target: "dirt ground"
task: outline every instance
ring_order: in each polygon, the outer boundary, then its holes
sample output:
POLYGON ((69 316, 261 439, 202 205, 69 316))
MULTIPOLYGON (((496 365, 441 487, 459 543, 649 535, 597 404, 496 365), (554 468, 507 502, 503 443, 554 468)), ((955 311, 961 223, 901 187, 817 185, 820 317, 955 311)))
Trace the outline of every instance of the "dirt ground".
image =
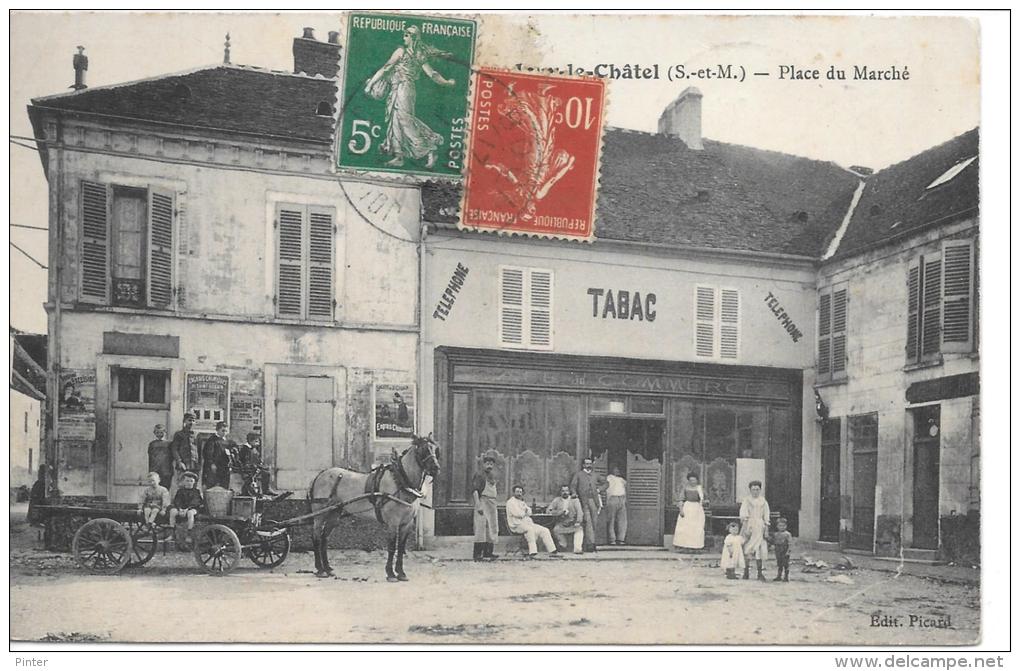
POLYGON ((789 583, 726 580, 713 557, 693 557, 660 552, 629 560, 603 551, 596 560, 587 556, 527 561, 517 558, 482 564, 453 558, 457 551, 411 553, 406 566, 411 582, 394 584, 383 579, 383 553, 332 551, 335 579, 315 579, 311 553, 294 553, 278 570, 258 571, 246 560, 228 577, 201 575, 189 554, 158 554, 148 566, 113 576, 92 576, 76 569, 70 556, 36 549, 12 539, 10 586, 10 634, 13 640, 232 642, 619 644, 792 644, 953 645, 975 643, 979 638, 979 586, 875 570, 806 572, 796 553, 789 583), (928 624, 949 623, 947 628, 911 626, 910 615, 924 618, 928 624), (876 616, 901 626, 872 626, 876 616), (828 581, 836 575, 847 577, 853 584, 828 581))

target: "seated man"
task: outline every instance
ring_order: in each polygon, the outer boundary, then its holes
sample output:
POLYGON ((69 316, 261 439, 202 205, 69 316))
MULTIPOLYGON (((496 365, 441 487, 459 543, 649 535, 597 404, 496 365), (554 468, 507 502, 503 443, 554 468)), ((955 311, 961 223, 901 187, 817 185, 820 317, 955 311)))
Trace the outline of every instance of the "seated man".
POLYGON ((532 512, 530 507, 524 502, 524 488, 520 485, 514 485, 512 498, 508 499, 506 505, 506 511, 508 527, 511 533, 523 535, 528 545, 528 558, 532 559, 537 556, 537 547, 536 540, 541 539, 543 545, 548 552, 550 557, 558 557, 559 553, 556 549, 549 529, 534 522, 531 517, 532 512))
POLYGON ((559 546, 564 549, 568 548, 567 535, 573 535, 573 553, 582 554, 584 534, 584 516, 580 501, 576 498, 571 498, 569 485, 562 485, 560 489, 560 496, 552 501, 546 510, 548 514, 559 516, 553 530, 553 534, 559 546))

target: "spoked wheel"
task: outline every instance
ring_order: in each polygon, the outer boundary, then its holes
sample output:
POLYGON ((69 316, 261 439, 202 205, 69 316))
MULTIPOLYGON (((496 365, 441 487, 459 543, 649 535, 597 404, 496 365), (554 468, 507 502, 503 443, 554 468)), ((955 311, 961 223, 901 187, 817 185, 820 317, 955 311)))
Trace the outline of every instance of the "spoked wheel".
POLYGON ((247 556, 259 569, 268 569, 277 567, 285 561, 289 553, 291 544, 290 534, 286 529, 270 532, 254 531, 252 535, 253 545, 245 550, 247 556))
POLYGON ((88 522, 77 531, 72 542, 72 548, 75 561, 79 566, 97 574, 114 574, 123 569, 131 559, 132 545, 131 535, 125 527, 117 521, 106 518, 97 518, 88 522))
POLYGON ((155 553, 157 544, 157 533, 155 529, 141 522, 133 522, 128 525, 132 543, 128 562, 125 568, 133 568, 142 566, 152 559, 155 553))
POLYGON ((235 532, 227 526, 216 524, 212 524, 200 530, 197 535, 194 552, 197 563, 209 573, 213 575, 224 575, 230 572, 237 564, 242 553, 240 542, 235 532))

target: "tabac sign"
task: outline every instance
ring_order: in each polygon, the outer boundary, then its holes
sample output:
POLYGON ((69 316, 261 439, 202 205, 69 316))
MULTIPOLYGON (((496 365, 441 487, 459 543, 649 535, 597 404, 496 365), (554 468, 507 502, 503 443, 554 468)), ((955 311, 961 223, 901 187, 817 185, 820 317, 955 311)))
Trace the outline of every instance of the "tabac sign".
POLYGON ((455 177, 460 177, 464 165, 468 86, 475 47, 476 22, 464 19, 366 13, 351 13, 348 19, 347 42, 337 139, 337 168, 344 169, 455 177))

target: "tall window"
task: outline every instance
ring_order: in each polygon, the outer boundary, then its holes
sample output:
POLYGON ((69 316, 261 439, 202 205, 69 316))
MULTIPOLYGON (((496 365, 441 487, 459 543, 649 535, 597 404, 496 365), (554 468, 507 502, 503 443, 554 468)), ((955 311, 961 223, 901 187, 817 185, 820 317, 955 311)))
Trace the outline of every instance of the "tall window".
POLYGON ((818 323, 818 341, 817 378, 821 382, 846 378, 847 311, 848 293, 846 285, 838 285, 824 290, 819 296, 818 323))
POLYGON ((739 290, 699 285, 695 287, 695 354, 697 358, 734 360, 739 358, 740 324, 740 299, 739 290))
POLYGON ((499 341, 503 347, 549 350, 553 347, 552 307, 553 303, 553 274, 551 270, 506 266, 500 266, 499 273, 499 341))
POLYGON ((942 353, 973 351, 974 302, 974 249, 972 240, 954 240, 943 243, 942 249, 919 257, 909 265, 907 278, 908 310, 906 353, 907 364, 938 360, 942 353))
POLYGON ((278 204, 274 224, 277 246, 276 295, 274 299, 278 316, 301 319, 332 321, 334 317, 335 212, 333 208, 308 205, 278 204))
POLYGON ((90 303, 131 307, 171 308, 174 290, 173 249, 175 210, 173 194, 159 189, 130 187, 85 181, 81 183, 81 264, 80 301, 90 303))

